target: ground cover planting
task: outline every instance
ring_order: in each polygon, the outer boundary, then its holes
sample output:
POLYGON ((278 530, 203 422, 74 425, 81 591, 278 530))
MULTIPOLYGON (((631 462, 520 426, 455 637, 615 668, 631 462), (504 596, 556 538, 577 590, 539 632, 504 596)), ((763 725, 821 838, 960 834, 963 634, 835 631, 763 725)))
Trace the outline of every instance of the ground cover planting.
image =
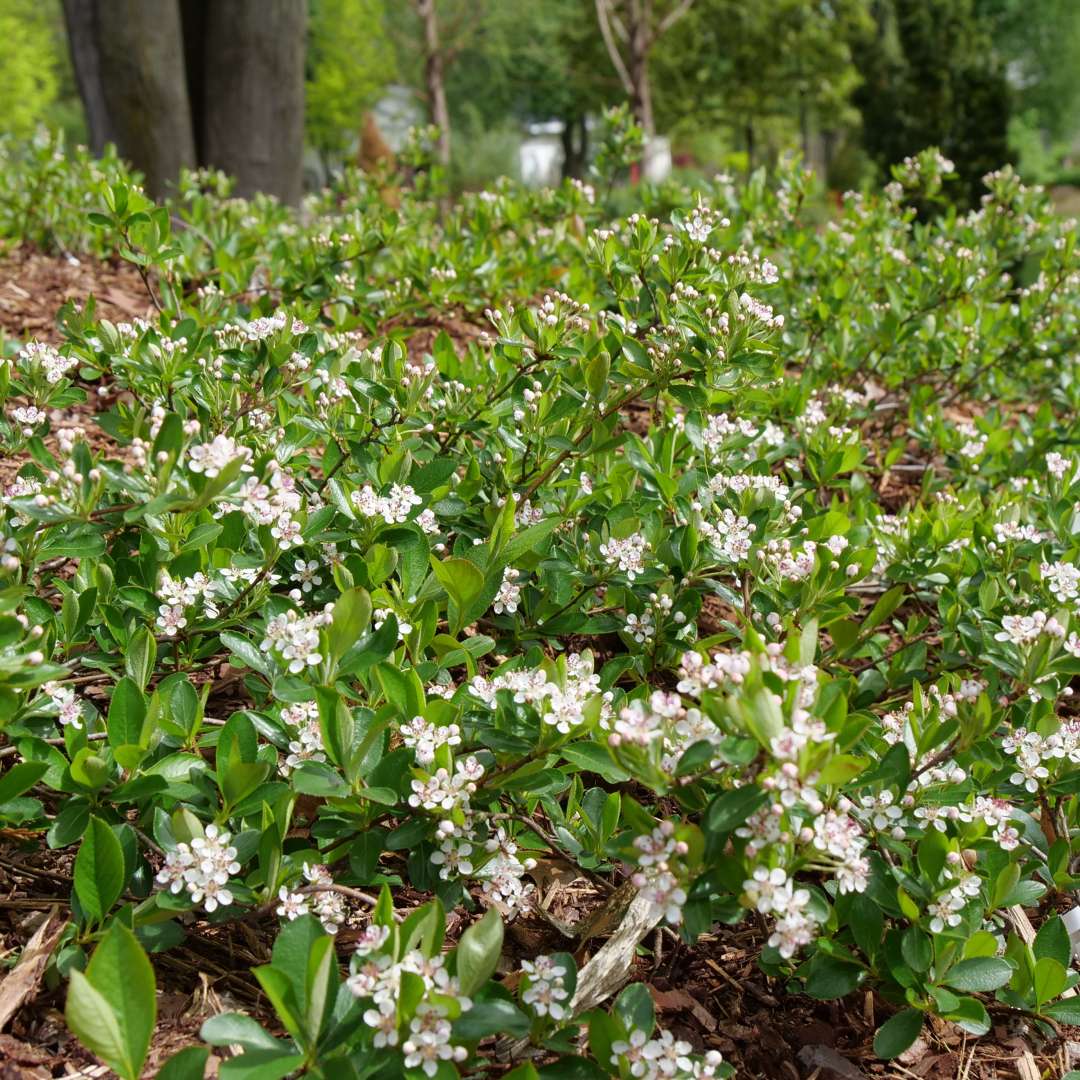
POLYGON ((6 338, 0 363, 0 817, 4 881, 16 908, 0 1010, 34 1044, 33 1000, 51 1000, 82 1045, 121 1077, 201 1078, 212 1053, 221 1077, 434 1078, 512 1071, 516 1079, 772 1076, 733 1035, 741 983, 772 1006, 858 1011, 866 1038, 789 1070, 947 1066, 1013 1036, 1054 1062, 1080 1012, 1068 929, 1078 851, 1080 610, 1077 341, 1080 295, 1075 229, 1008 168, 988 176, 980 208, 960 213, 939 199, 951 164, 932 150, 896 169, 892 183, 824 212, 803 172, 626 190, 611 183, 634 143, 615 116, 594 179, 536 193, 507 182, 449 203, 422 132, 394 176, 350 172, 297 209, 231 198, 227 177, 189 172, 168 204, 153 205, 119 161, 64 154, 54 141, 4 146, 0 232, 13 249, 108 264, 113 298, 67 302, 52 332, 6 338), (203 976, 216 1004, 166 1053, 157 1039, 167 994, 203 976), (706 959, 721 979, 736 954, 740 965, 706 1003, 677 992, 706 959))

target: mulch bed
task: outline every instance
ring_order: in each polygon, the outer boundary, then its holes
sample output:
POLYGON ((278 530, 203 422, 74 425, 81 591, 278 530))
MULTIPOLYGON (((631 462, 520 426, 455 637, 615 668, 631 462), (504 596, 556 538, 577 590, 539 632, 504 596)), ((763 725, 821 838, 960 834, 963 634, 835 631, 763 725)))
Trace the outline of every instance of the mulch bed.
POLYGON ((154 312, 139 275, 132 265, 121 262, 102 262, 87 256, 62 256, 45 254, 29 246, 20 246, 0 254, 0 326, 5 336, 21 340, 35 339, 56 344, 61 340, 56 325, 56 313, 67 300, 82 302, 90 295, 94 296, 99 316, 114 322, 131 320, 136 317, 151 318, 154 312))

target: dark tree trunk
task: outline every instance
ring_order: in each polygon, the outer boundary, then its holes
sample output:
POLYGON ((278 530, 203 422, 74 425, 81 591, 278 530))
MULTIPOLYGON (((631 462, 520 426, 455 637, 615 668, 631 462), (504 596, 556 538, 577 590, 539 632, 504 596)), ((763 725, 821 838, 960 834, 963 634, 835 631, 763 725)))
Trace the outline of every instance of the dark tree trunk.
POLYGON ((84 108, 88 131, 89 146, 95 155, 101 155, 107 143, 116 141, 116 136, 111 125, 105 100, 100 57, 97 41, 97 0, 64 0, 63 9, 70 55, 76 83, 84 108))
POLYGON ((205 68, 207 8, 204 0, 180 0, 180 9, 183 37, 183 52, 197 161, 202 165, 206 160, 204 141, 205 121, 205 68))
POLYGON ((561 136, 563 151, 562 175, 564 179, 569 178, 581 179, 584 175, 588 152, 588 134, 584 114, 564 118, 561 136))
POLYGON ((267 192, 290 204, 298 202, 302 193, 303 163, 304 77, 306 0, 205 0, 204 72, 205 116, 202 137, 205 163, 237 177, 237 194, 248 197, 256 192, 267 192))
POLYGON ((185 74, 182 59, 182 38, 179 8, 175 0, 159 0, 151 5, 143 0, 96 0, 96 40, 107 112, 114 129, 118 151, 145 174, 148 191, 159 198, 183 166, 193 166, 196 160, 185 74))

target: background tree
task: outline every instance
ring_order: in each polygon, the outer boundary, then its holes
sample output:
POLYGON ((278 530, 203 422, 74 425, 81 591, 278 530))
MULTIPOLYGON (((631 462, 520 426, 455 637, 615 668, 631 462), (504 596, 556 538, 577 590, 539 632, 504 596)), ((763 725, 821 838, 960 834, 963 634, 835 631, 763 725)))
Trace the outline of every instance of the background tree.
POLYGON ((57 99, 60 83, 55 45, 55 9, 36 0, 5 0, 0 7, 0 41, 4 42, 3 76, 0 80, 0 113, 7 131, 20 136, 28 135, 40 120, 49 113, 57 99))
POLYGON ((504 3, 490 5, 462 42, 455 62, 446 72, 446 91, 450 113, 468 141, 508 127, 517 130, 524 123, 559 119, 563 126, 564 174, 583 176, 588 152, 587 118, 620 99, 622 90, 600 39, 591 0, 547 0, 542 4, 517 5, 504 3))
POLYGON ((94 145, 113 139, 121 153, 145 174, 149 191, 160 196, 182 167, 197 164, 220 168, 236 177, 240 194, 264 191, 292 203, 299 199, 302 186, 304 67, 306 0, 155 0, 63 0, 72 61, 94 145))
POLYGON ((986 22, 980 21, 974 0, 875 0, 873 7, 876 29, 868 46, 856 55, 863 82, 854 96, 863 116, 863 143, 869 155, 882 169, 928 146, 937 145, 954 163, 959 177, 955 194, 962 199, 975 202, 981 190, 980 177, 1009 160, 1008 129, 1011 94, 1003 64, 994 48, 986 22))
POLYGON ((384 0, 311 0, 310 4, 305 96, 306 136, 310 145, 326 159, 341 158, 349 149, 360 130, 364 113, 376 103, 384 89, 396 77, 397 65, 391 41, 386 28, 384 0))
POLYGON ((660 12, 655 9, 653 0, 594 0, 600 32, 612 63, 628 95, 635 118, 647 137, 655 134, 655 125, 649 63, 651 53, 659 40, 690 10, 695 0, 679 0, 660 12))

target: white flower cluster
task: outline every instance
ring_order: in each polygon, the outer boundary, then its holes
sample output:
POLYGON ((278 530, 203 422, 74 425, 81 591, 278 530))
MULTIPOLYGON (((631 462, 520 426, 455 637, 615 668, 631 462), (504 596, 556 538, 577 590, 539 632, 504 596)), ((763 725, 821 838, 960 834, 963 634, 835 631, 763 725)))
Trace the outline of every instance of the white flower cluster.
POLYGON ((1040 574, 1043 582, 1054 599, 1061 603, 1068 603, 1076 601, 1080 596, 1080 568, 1068 563, 1058 561, 1053 563, 1043 562, 1040 567, 1040 574))
POLYGON ((518 570, 509 566, 504 569, 502 581, 493 603, 493 611, 497 614, 507 613, 512 614, 516 613, 520 602, 521 586, 516 583, 520 575, 518 570))
POLYGON ((409 485, 393 484, 388 495, 378 495, 370 485, 365 485, 362 489, 352 492, 351 500, 359 513, 368 518, 381 517, 387 524, 402 523, 407 521, 414 507, 422 504, 422 500, 409 485))
POLYGON ((958 926, 962 921, 961 912, 975 897, 979 896, 982 886, 982 878, 964 867, 961 855, 957 852, 948 852, 943 873, 948 877, 954 878, 956 882, 927 905, 927 913, 931 915, 930 928, 933 933, 942 933, 947 927, 952 928, 958 926))
POLYGON ((269 525, 281 551, 303 544, 301 523, 293 516, 302 509, 303 499, 294 477, 281 468, 272 458, 267 467, 269 474, 266 484, 253 477, 248 477, 238 494, 243 512, 258 525, 269 525))
POLYGON ((304 914, 312 913, 319 919, 325 931, 332 935, 336 934, 348 917, 343 896, 327 887, 333 885, 333 879, 328 869, 324 865, 303 863, 303 875, 314 891, 304 893, 291 891, 286 885, 279 889, 279 904, 275 911, 279 916, 292 921, 304 914))
POLYGON ((567 1015, 567 1008, 563 1003, 568 999, 569 993, 565 986, 566 967, 560 964, 552 957, 540 954, 532 961, 522 961, 521 967, 526 983, 522 996, 523 1003, 527 1005, 540 1017, 549 1016, 556 1021, 564 1019, 567 1015))
POLYGON ((1022 727, 1002 738, 1002 749, 1015 760, 1015 770, 1009 777, 1010 783, 1024 788, 1030 793, 1037 792, 1041 781, 1049 778, 1049 771, 1046 764, 1066 760, 1074 764, 1080 764, 1080 721, 1070 720, 1062 724, 1057 732, 1044 736, 1022 727))
POLYGON ((1066 634, 1066 629, 1053 617, 1042 611, 1036 611, 1029 615, 1018 615, 1004 616, 1001 621, 1002 629, 994 635, 996 641, 1009 642, 1020 647, 1025 647, 1034 643, 1043 633, 1062 640, 1066 634))
POLYGON ((194 903, 203 905, 206 912, 212 913, 220 906, 230 906, 233 902, 233 895, 229 888, 230 876, 239 873, 241 868, 236 859, 237 849, 229 845, 231 834, 219 830, 215 824, 206 827, 204 836, 194 838, 188 843, 182 842, 166 854, 165 864, 156 876, 157 883, 168 888, 175 895, 186 889, 194 903))
POLYGON ((416 716, 411 721, 400 725, 399 731, 405 746, 413 750, 417 764, 425 768, 433 764, 437 749, 443 745, 455 746, 461 743, 461 729, 456 723, 440 726, 430 723, 420 716, 416 716))
POLYGON ((319 612, 302 616, 292 609, 271 618, 266 626, 260 648, 264 652, 276 651, 287 664, 288 671, 292 674, 298 674, 307 668, 316 666, 322 662, 323 658, 320 652, 320 628, 329 624, 332 619, 333 604, 328 604, 319 612))
POLYGON ((174 636, 177 629, 186 626, 185 610, 202 601, 203 616, 208 619, 215 619, 219 616, 218 600, 222 592, 222 583, 211 579, 201 572, 182 579, 174 579, 167 570, 162 572, 162 577, 156 593, 161 602, 157 624, 167 636, 174 636))
MULTIPOLYGON (((566 673, 564 685, 550 679, 543 669, 519 669, 506 672, 489 679, 479 676, 474 677, 469 686, 470 692, 491 708, 495 707, 499 690, 510 690, 517 704, 532 704, 540 713, 543 721, 565 734, 585 721, 585 708, 591 698, 599 692, 600 678, 593 672, 591 658, 573 652, 566 657, 566 673)), ((605 722, 606 708, 601 708, 601 725, 605 722)), ((612 698, 609 693, 604 695, 604 706, 612 698)))
POLYGON ((449 813, 456 808, 467 809, 471 795, 475 793, 477 783, 484 775, 484 768, 476 758, 470 755, 467 759, 456 761, 453 773, 441 767, 425 779, 415 779, 411 781, 412 793, 408 798, 409 805, 431 811, 437 810, 449 813))
POLYGON ((49 705, 57 710, 57 718, 59 723, 64 726, 70 726, 76 730, 81 730, 83 726, 83 704, 72 689, 59 683, 49 681, 42 686, 42 691, 49 697, 49 705))
POLYGON ((724 508, 715 522, 703 518, 698 529, 722 558, 733 563, 740 563, 746 560, 750 552, 751 540, 756 528, 746 516, 737 514, 730 509, 724 508))
POLYGON ((12 411, 12 417, 16 425, 21 428, 24 437, 29 438, 34 434, 34 430, 47 420, 47 414, 35 405, 15 407, 12 411))
POLYGON ((253 452, 248 448, 238 444, 236 440, 223 434, 218 434, 211 442, 192 445, 188 451, 188 463, 192 472, 202 474, 209 478, 217 477, 230 463, 238 458, 243 459, 242 472, 252 472, 250 462, 253 452))
POLYGON ((812 941, 816 931, 816 922, 807 909, 810 901, 809 890, 797 887, 783 868, 758 866, 750 879, 744 881, 744 891, 749 904, 763 914, 772 914, 776 920, 768 942, 769 946, 777 949, 781 956, 788 960, 800 949, 812 941))
POLYGON ((715 228, 726 228, 731 224, 729 219, 710 207, 699 204, 686 215, 681 224, 682 229, 693 242, 701 244, 705 243, 715 228))
POLYGON ((669 1029, 658 1029, 656 1036, 651 1039, 644 1030, 634 1028, 628 1034, 627 1039, 614 1041, 611 1045, 610 1063, 620 1070, 624 1069, 635 1080, 713 1080, 723 1062, 722 1054, 712 1049, 699 1059, 691 1058, 692 1046, 684 1040, 677 1039, 669 1029))
POLYGON ((686 843, 675 838, 675 825, 666 819, 648 835, 635 837, 633 844, 637 852, 638 869, 632 876, 632 882, 639 892, 670 925, 678 925, 682 919, 682 908, 688 897, 678 880, 672 860, 686 854, 688 850, 686 843))
POLYGON ((37 342, 30 342, 21 349, 18 355, 18 363, 28 369, 39 369, 44 375, 48 383, 55 385, 60 382, 71 369, 77 365, 78 358, 70 356, 63 356, 48 344, 37 342))
POLYGON ((840 894, 865 891, 869 882, 870 868, 869 860, 865 856, 867 841, 855 819, 847 814, 834 810, 829 810, 815 818, 813 827, 814 833, 813 846, 833 861, 829 869, 833 869, 840 894))
POLYGON ((314 702, 303 702, 290 705, 283 709, 280 716, 282 722, 292 728, 297 728, 297 737, 288 743, 289 752, 281 767, 283 775, 288 776, 290 772, 306 761, 325 762, 326 757, 319 720, 318 705, 314 702))
POLYGON ((625 538, 612 537, 600 544, 599 551, 609 566, 613 566, 626 575, 631 582, 638 576, 645 572, 644 557, 650 546, 644 535, 640 533, 635 533, 625 538))
POLYGON ((706 449, 714 453, 719 450, 725 441, 735 436, 740 436, 746 438, 754 438, 758 433, 757 425, 753 421, 742 419, 731 420, 726 412, 708 417, 705 427, 702 431, 702 442, 706 449))
POLYGON ((443 956, 426 957, 418 950, 410 950, 398 963, 381 950, 390 936, 387 927, 369 927, 357 944, 357 958, 346 985, 355 997, 371 1001, 371 1007, 363 1012, 364 1023, 375 1031, 373 1042, 376 1048, 397 1047, 400 1041, 406 1068, 421 1068, 429 1078, 438 1073, 440 1061, 462 1061, 467 1055, 464 1048, 453 1044, 451 1027, 445 1007, 439 1003, 423 1000, 418 1005, 405 1033, 399 1030, 398 1007, 402 975, 409 972, 423 981, 425 995, 455 998, 463 1011, 471 1009, 472 1001, 461 993, 458 980, 447 973, 443 956))

